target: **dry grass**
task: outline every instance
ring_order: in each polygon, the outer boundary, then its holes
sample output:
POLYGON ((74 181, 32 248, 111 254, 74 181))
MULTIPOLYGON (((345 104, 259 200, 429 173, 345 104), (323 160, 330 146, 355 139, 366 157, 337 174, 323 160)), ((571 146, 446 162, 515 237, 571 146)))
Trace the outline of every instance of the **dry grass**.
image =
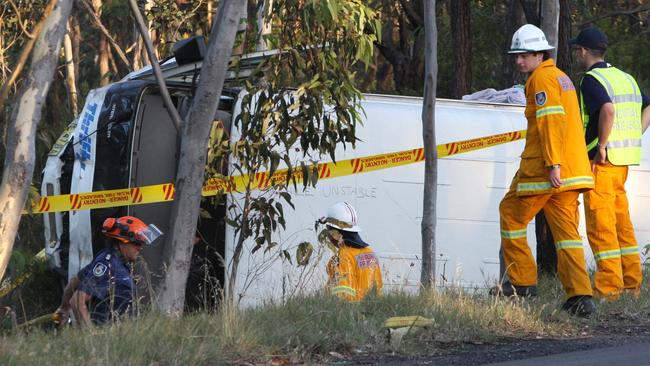
POLYGON ((321 361, 332 352, 342 353, 398 351, 407 354, 432 354, 443 348, 466 342, 488 342, 500 337, 560 336, 575 334, 575 322, 556 310, 561 300, 548 301, 557 293, 557 286, 550 285, 542 289, 542 297, 532 300, 515 300, 490 298, 481 294, 451 290, 413 295, 402 293, 387 293, 380 297, 369 298, 359 304, 349 304, 323 294, 294 299, 282 304, 270 304, 258 308, 241 310, 226 306, 214 313, 197 313, 176 320, 150 314, 135 320, 88 330, 66 329, 59 333, 35 330, 30 333, 5 334, 0 341, 0 365, 44 364, 141 365, 205 365, 263 361, 278 355, 294 360, 321 361), (386 342, 387 334, 382 324, 390 316, 420 315, 434 319, 434 326, 406 338, 398 349, 394 349, 386 342))
POLYGON ((206 365, 253 362, 265 362, 272 358, 293 361, 322 362, 334 352, 343 354, 395 352, 410 356, 432 354, 467 343, 483 343, 505 338, 567 337, 579 334, 586 327, 617 327, 645 322, 650 312, 650 292, 645 286, 639 299, 626 295, 616 302, 599 304, 598 312, 590 320, 572 319, 558 309, 564 301, 564 295, 556 279, 541 279, 538 297, 531 299, 505 299, 485 296, 485 290, 472 291, 453 289, 417 294, 391 293, 369 298, 359 304, 346 303, 324 294, 292 299, 282 304, 269 304, 251 309, 240 309, 224 306, 217 311, 192 314, 179 319, 170 319, 151 313, 137 319, 86 330, 66 329, 58 333, 36 329, 30 332, 6 333, 0 340, 0 365, 43 364, 142 365, 206 365), (396 349, 387 342, 387 330, 381 326, 388 317, 418 315, 434 319, 434 326, 408 334, 396 349))

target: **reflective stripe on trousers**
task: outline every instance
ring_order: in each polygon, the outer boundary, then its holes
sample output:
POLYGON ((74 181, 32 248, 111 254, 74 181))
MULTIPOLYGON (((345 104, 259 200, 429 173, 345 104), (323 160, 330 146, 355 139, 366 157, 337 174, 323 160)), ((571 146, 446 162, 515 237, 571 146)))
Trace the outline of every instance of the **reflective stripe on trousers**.
POLYGON ((635 292, 640 289, 642 279, 640 255, 629 214, 628 203, 624 186, 627 178, 628 170, 627 166, 615 166, 609 163, 595 165, 595 176, 596 182, 595 189, 584 193, 586 222, 589 242, 597 265, 597 269, 594 278, 594 294, 599 297, 611 299, 616 299, 625 288, 635 292))
POLYGON ((518 196, 516 192, 517 182, 513 181, 511 188, 501 202, 500 208, 501 241, 504 263, 508 278, 512 284, 520 286, 532 286, 537 284, 537 268, 526 237, 526 227, 538 212, 543 209, 556 242, 558 262, 558 276, 566 292, 567 298, 579 295, 592 295, 591 283, 586 268, 582 242, 577 230, 578 220, 577 198, 579 194, 576 190, 528 196, 518 196))

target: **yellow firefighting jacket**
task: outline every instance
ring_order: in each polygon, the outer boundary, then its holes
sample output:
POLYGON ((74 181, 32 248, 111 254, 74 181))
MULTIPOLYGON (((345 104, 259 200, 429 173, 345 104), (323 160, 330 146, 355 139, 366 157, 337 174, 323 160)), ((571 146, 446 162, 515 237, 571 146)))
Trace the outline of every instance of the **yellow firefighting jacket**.
POLYGON ((518 195, 533 195, 573 190, 585 191, 594 187, 594 181, 584 141, 580 111, 575 87, 569 77, 556 67, 552 58, 541 63, 528 78, 525 86, 527 102, 525 114, 528 123, 525 148, 522 154, 520 167, 514 182, 518 195), (558 188, 553 188, 549 179, 549 168, 554 165, 560 165, 563 184, 558 188))
POLYGON ((360 301, 371 289, 380 290, 383 285, 379 263, 377 256, 370 247, 360 248, 353 248, 344 244, 339 250, 337 255, 333 256, 327 264, 327 271, 329 278, 329 284, 331 292, 341 298, 351 301, 360 301))

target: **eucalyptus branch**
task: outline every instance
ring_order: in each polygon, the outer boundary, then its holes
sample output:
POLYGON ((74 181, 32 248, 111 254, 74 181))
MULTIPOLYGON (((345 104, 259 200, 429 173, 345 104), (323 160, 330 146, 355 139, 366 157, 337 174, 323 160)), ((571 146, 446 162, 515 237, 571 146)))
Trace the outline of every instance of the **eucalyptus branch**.
POLYGON ((17 22, 23 32, 28 38, 33 39, 37 36, 37 34, 33 34, 28 31, 23 23, 21 18, 19 9, 18 9, 13 0, 8 0, 10 4, 16 13, 17 18, 17 22))
POLYGON ((110 34, 106 28, 105 28, 100 19, 90 4, 88 4, 86 0, 77 0, 77 3, 81 4, 84 9, 89 13, 95 25, 100 31, 108 40, 111 45, 129 71, 132 71, 132 66, 128 60, 124 52, 120 47, 117 42, 110 34))
POLYGON ((611 17, 624 15, 633 17, 636 19, 639 19, 633 15, 646 11, 650 11, 650 7, 646 6, 640 6, 632 10, 627 10, 615 11, 603 14, 592 18, 587 20, 585 20, 578 24, 579 27, 592 23, 599 20, 611 17))
POLYGON ((172 101, 167 88, 161 71, 160 66, 155 54, 153 45, 146 26, 137 5, 136 0, 129 0, 131 11, 135 19, 142 37, 144 41, 149 58, 151 62, 151 66, 157 81, 164 104, 171 118, 171 120, 177 132, 180 133, 181 119, 179 114, 172 101))
POLYGON ((3 110, 4 103, 9 93, 10 88, 15 82, 21 73, 30 55, 36 41, 49 15, 57 2, 57 0, 51 0, 47 7, 45 9, 43 17, 39 23, 33 28, 32 34, 35 36, 29 40, 24 46, 13 70, 10 76, 0 90, 0 111, 3 110))
POLYGON ((415 28, 417 28, 423 26, 424 22, 422 16, 417 13, 410 2, 407 0, 400 0, 400 4, 404 11, 409 21, 413 26, 415 28))
POLYGON ((187 12, 187 16, 181 18, 179 22, 179 26, 175 29, 173 34, 172 37, 173 38, 178 34, 180 29, 185 23, 188 19, 195 15, 197 10, 203 5, 204 1, 205 0, 199 0, 198 4, 191 10, 187 12))

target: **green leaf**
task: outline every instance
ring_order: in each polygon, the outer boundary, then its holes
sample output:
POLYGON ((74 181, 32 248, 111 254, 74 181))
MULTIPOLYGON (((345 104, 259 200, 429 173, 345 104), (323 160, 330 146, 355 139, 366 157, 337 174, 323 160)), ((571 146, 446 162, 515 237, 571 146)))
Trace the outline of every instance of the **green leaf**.
POLYGON ((269 174, 272 175, 274 174, 279 164, 281 158, 279 154, 277 152, 273 151, 272 151, 270 156, 271 164, 270 170, 269 174))
POLYGON ((296 251, 296 263, 300 266, 306 266, 309 262, 310 259, 313 252, 313 246, 311 243, 307 242, 303 242, 298 245, 298 247, 296 251))
POLYGON ((280 192, 281 197, 295 210, 295 207, 291 201, 291 195, 287 192, 280 192))
POLYGON ((271 242, 270 245, 269 243, 265 249, 265 253, 267 253, 271 251, 274 247, 278 246, 278 243, 276 242, 271 242))
POLYGON ((225 217, 224 218, 225 223, 235 228, 239 228, 240 226, 240 225, 239 221, 230 219, 231 218, 225 217))
POLYGON ((340 8, 339 7, 337 0, 326 0, 328 11, 329 9, 329 14, 335 24, 338 22, 338 13, 340 8))
POLYGON ((271 229, 265 229, 263 232, 266 243, 271 243, 271 229))
POLYGON ((286 250, 282 250, 281 255, 282 256, 291 264, 293 264, 292 261, 290 253, 286 250))

